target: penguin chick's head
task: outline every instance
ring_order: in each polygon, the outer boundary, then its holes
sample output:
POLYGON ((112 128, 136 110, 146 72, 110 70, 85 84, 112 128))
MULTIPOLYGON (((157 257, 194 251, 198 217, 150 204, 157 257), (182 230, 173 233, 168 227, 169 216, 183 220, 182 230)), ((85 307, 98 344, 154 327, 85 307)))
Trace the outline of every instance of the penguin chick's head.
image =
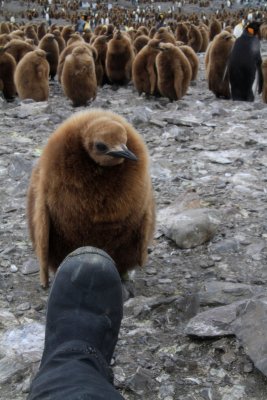
POLYGON ((104 118, 100 118, 87 125, 83 134, 83 144, 91 159, 92 159, 99 165, 105 167, 114 166, 123 163, 126 158, 133 161, 137 161, 137 156, 127 148, 127 132, 123 125, 116 121, 104 118))

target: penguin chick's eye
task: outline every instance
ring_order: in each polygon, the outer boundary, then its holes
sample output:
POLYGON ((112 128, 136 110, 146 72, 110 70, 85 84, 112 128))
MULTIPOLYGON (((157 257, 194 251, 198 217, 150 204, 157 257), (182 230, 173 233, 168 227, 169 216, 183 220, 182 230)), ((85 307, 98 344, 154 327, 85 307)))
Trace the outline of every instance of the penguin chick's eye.
POLYGON ((108 148, 105 144, 101 142, 97 142, 95 145, 95 149, 96 147, 97 151, 101 152, 105 152, 109 149, 108 148))

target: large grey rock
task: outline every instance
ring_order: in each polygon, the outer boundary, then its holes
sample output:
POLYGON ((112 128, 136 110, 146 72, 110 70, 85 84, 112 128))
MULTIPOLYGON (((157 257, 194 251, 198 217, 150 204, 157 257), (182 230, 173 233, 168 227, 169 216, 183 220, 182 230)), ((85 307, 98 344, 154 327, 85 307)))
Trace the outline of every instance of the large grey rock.
POLYGON ((245 303, 245 301, 239 301, 233 303, 229 305, 213 308, 206 311, 200 313, 190 320, 185 329, 185 333, 190 336, 209 337, 213 337, 229 335, 234 335, 234 328, 233 324, 236 319, 237 311, 240 305, 245 303))
POLYGON ((263 374, 267 376, 267 297, 259 299, 253 299, 246 302, 241 306, 239 308, 239 317, 234 325, 234 332, 243 345, 245 351, 254 363, 254 364, 263 374))
POLYGON ((5 357, 0 360, 0 384, 2 384, 9 380, 11 378, 16 374, 22 371, 26 368, 25 364, 20 361, 19 359, 5 357))
POLYGON ((37 260, 32 258, 30 258, 30 259, 24 262, 21 270, 22 274, 27 275, 35 273, 39 271, 39 265, 37 260))
POLYGON ((139 395, 143 394, 145 390, 150 389, 148 390, 153 390, 154 385, 152 377, 150 371, 140 367, 138 367, 135 373, 127 380, 127 384, 126 385, 130 390, 139 395))
POLYGON ((26 324, 8 329, 1 335, 0 342, 0 353, 3 357, 0 361, 0 384, 5 382, 27 368, 31 364, 40 360, 43 351, 44 337, 44 327, 42 324, 35 322, 28 322, 26 324))
POLYGON ((44 341, 44 334, 45 330, 43 325, 37 322, 32 321, 20 326, 6 330, 1 336, 0 341, 0 352, 10 358, 17 358, 25 362, 35 362, 40 360, 42 354, 44 341))
POLYGON ((0 327, 1 329, 5 328, 6 329, 13 326, 13 327, 19 324, 19 323, 15 316, 9 311, 4 309, 0 309, 0 327))
POLYGON ((202 244, 213 238, 216 233, 220 221, 219 216, 219 212, 215 210, 206 208, 194 209, 189 210, 176 214, 175 209, 170 207, 160 214, 158 219, 163 231, 166 236, 175 241, 179 248, 192 248, 202 244))
POLYGON ((217 306, 230 304, 236 301, 247 299, 251 298, 256 295, 263 294, 267 295, 267 288, 263 286, 255 285, 251 285, 240 283, 229 282, 221 281, 210 281, 204 283, 199 293, 199 299, 200 305, 217 306))

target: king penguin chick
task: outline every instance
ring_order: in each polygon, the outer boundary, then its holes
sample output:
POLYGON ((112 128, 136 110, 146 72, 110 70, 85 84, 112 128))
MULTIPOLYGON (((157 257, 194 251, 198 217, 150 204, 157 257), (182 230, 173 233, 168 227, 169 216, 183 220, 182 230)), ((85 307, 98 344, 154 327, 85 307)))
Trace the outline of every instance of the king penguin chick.
POLYGON ((98 109, 75 114, 64 122, 51 136, 38 163, 32 173, 28 193, 27 214, 30 234, 40 265, 40 279, 42 287, 47 287, 49 280, 49 269, 55 271, 67 254, 79 247, 89 245, 104 249, 114 260, 121 275, 128 270, 145 264, 148 244, 152 238, 155 221, 153 192, 148 166, 149 160, 147 148, 141 136, 124 118, 112 112, 98 109))
POLYGON ((26 53, 17 65, 14 76, 14 80, 16 88, 18 95, 21 99, 32 99, 36 101, 47 101, 49 94, 49 85, 48 81, 49 73, 49 65, 46 59, 46 52, 40 49, 39 49, 26 53))
POLYGON ((65 95, 72 100, 74 106, 86 105, 87 101, 95 99, 97 92, 97 82, 95 68, 95 63, 93 57, 92 51, 85 46, 76 46, 73 50, 71 54, 67 56, 64 65, 62 73, 62 84, 65 95))
POLYGON ((5 98, 9 101, 13 99, 15 97, 16 93, 16 88, 14 82, 14 75, 16 67, 16 62, 14 58, 9 54, 5 51, 4 47, 0 46, 0 92, 2 91, 5 98))

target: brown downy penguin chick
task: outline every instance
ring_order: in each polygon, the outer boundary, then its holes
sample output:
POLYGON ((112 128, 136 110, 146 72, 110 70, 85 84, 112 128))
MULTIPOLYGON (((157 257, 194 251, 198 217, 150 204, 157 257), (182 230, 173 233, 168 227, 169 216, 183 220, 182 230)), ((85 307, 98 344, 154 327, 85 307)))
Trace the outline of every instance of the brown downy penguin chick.
POLYGON ((160 27, 154 36, 154 39, 160 40, 161 42, 166 43, 171 43, 175 45, 176 44, 176 40, 174 36, 171 32, 169 32, 167 28, 161 27, 161 29, 160 27))
POLYGON ((12 31, 10 34, 11 38, 14 39, 19 39, 23 40, 25 39, 25 35, 23 31, 21 30, 15 30, 17 31, 12 31))
POLYGON ((58 29, 59 29, 56 23, 55 23, 51 25, 47 33, 53 33, 54 35, 54 31, 58 29))
POLYGON ((133 83, 139 94, 144 93, 149 95, 153 95, 157 94, 157 75, 155 67, 155 60, 157 56, 161 50, 159 45, 160 41, 156 39, 151 39, 147 45, 137 54, 133 63, 132 71, 132 75, 133 83))
POLYGON ((220 21, 216 19, 213 19, 210 24, 209 36, 209 40, 212 41, 216 35, 220 33, 222 31, 222 27, 220 21))
POLYGON ((94 61, 95 67, 95 71, 97 83, 97 86, 101 86, 103 85, 104 73, 105 72, 101 62, 101 59, 99 58, 97 49, 92 45, 88 45, 90 46, 90 50, 92 54, 94 61))
POLYGON ((90 29, 86 29, 83 33, 82 36, 83 40, 87 43, 90 43, 90 41, 93 36, 93 34, 90 29))
POLYGON ((188 45, 191 46, 196 53, 199 52, 202 46, 202 36, 197 26, 191 24, 189 32, 189 38, 188 45))
POLYGON ((131 29, 133 30, 128 30, 126 33, 129 38, 131 43, 133 43, 134 40, 136 36, 136 30, 135 30, 131 29))
POLYGON ((14 82, 14 75, 16 67, 16 62, 14 58, 9 54, 5 51, 4 47, 0 46, 0 82, 1 90, 6 100, 12 100, 16 95, 16 88, 14 82))
POLYGON ((26 26, 25 30, 25 34, 26 38, 33 39, 34 41, 34 45, 37 46, 38 46, 38 42, 39 44, 38 38, 33 26, 29 25, 27 26, 26 26))
POLYGON ((64 26, 61 33, 62 36, 65 41, 66 45, 70 37, 73 33, 75 33, 74 29, 73 28, 71 25, 67 25, 69 26, 64 26))
POLYGON ((207 67, 206 75, 207 77, 209 90, 210 90, 218 97, 222 97, 228 99, 230 98, 230 94, 229 73, 227 66, 230 54, 235 41, 235 39, 233 35, 226 31, 222 31, 222 32, 215 36, 213 40, 207 50, 208 54, 205 60, 207 67))
POLYGON ((67 42, 67 46, 68 46, 74 43, 75 42, 80 42, 80 43, 82 42, 83 44, 84 41, 82 37, 79 33, 74 33, 70 35, 70 37, 67 42))
POLYGON ((176 41, 180 41, 184 43, 185 44, 187 44, 189 39, 189 30, 186 24, 182 22, 179 22, 177 25, 177 27, 175 33, 176 41))
POLYGON ((228 25, 229 26, 227 26, 222 30, 224 30, 232 34, 233 32, 233 31, 232 27, 228 25))
POLYGON ((49 33, 42 38, 42 39, 39 44, 39 48, 45 51, 46 53, 46 57, 50 67, 50 71, 49 75, 51 78, 51 80, 53 80, 57 72, 58 63, 59 59, 59 49, 58 44, 53 34, 49 33))
POLYGON ((114 113, 102 110, 93 110, 75 114, 63 123, 51 136, 37 165, 33 170, 29 186, 27 210, 30 235, 40 264, 40 279, 42 287, 47 287, 49 280, 49 269, 55 271, 68 253, 81 246, 90 245, 105 250, 115 261, 118 270, 122 275, 128 270, 145 264, 147 255, 147 247, 153 235, 155 220, 153 193, 149 170, 149 160, 147 148, 141 136, 125 119, 114 113))
POLYGON ((54 35, 56 41, 57 41, 59 49, 59 54, 61 54, 64 49, 66 45, 65 46, 65 42, 61 35, 61 32, 57 29, 53 31, 53 35, 54 35))
MULTIPOLYGON (((103 85, 110 82, 107 76, 105 66, 106 57, 107 49, 107 45, 108 37, 104 35, 99 35, 101 36, 97 36, 92 46, 97 50, 98 58, 97 56, 96 66, 96 70, 100 68, 99 63, 101 64, 102 70, 102 76, 101 83, 99 78, 97 78, 98 85, 103 85)), ((99 72, 97 74, 99 77, 99 72)))
POLYGON ((267 58, 264 58, 262 62, 262 66, 263 82, 262 98, 264 103, 267 103, 267 58))
POLYGON ((110 39, 112 38, 114 33, 115 27, 113 24, 109 24, 107 27, 107 29, 105 33, 106 36, 110 37, 110 39))
POLYGON ((178 100, 182 98, 186 93, 188 89, 191 78, 192 73, 190 64, 186 57, 180 49, 170 43, 161 43, 159 47, 163 50, 156 56, 156 65, 158 81, 158 88, 161 95, 170 99, 171 100, 178 100))
POLYGON ((38 38, 39 41, 45 36, 47 32, 46 31, 46 26, 45 22, 43 22, 38 26, 37 30, 37 34, 38 38))
POLYGON ((97 91, 97 82, 96 78, 95 65, 92 52, 85 46, 76 46, 70 55, 66 57, 62 73, 62 82, 63 90, 66 96, 72 100, 74 106, 79 106, 86 105, 87 101, 95 99, 97 91))
POLYGON ((10 32, 9 25, 5 22, 1 22, 0 25, 0 34, 9 34, 10 32))
POLYGON ((13 39, 5 45, 5 49, 7 53, 11 54, 14 58, 17 64, 23 57, 25 57, 23 56, 29 52, 34 50, 34 47, 28 43, 22 40, 18 39, 13 39))
POLYGON ((106 58, 106 72, 109 79, 112 83, 121 84, 123 85, 128 83, 131 79, 132 63, 134 59, 134 51, 130 40, 127 35, 122 33, 121 31, 116 31, 112 39, 108 42, 108 46, 106 58))
POLYGON ((71 54, 74 48, 79 45, 80 46, 84 46, 89 49, 92 49, 92 46, 89 44, 76 42, 71 45, 66 47, 65 48, 60 55, 59 60, 57 71, 57 77, 59 82, 61 83, 62 70, 63 70, 65 60, 68 55, 71 54))
POLYGON ((200 49, 200 52, 206 52, 209 42, 209 34, 206 28, 203 27, 205 26, 200 26, 199 29, 200 32, 202 37, 202 45, 200 49))
POLYGON ((151 28, 149 32, 149 36, 151 39, 155 37, 154 36, 157 31, 156 27, 154 26, 152 27, 151 28))
POLYGON ((96 35, 97 36, 103 34, 101 32, 103 29, 103 25, 97 25, 94 30, 94 35, 96 35))
POLYGON ((210 52, 213 44, 213 40, 212 42, 209 42, 209 44, 205 53, 204 61, 205 67, 205 74, 207 80, 208 78, 208 67, 210 60, 210 52))
POLYGON ((49 64, 46 59, 46 52, 40 49, 38 49, 25 54, 24 56, 20 61, 17 66, 15 72, 14 80, 18 95, 22 99, 32 99, 36 101, 44 101, 48 99, 49 91, 49 84, 48 80, 49 76, 49 64))
POLYGON ((141 35, 149 36, 149 31, 147 27, 145 26, 139 26, 137 30, 137 32, 141 32, 141 35))
POLYGON ((148 43, 150 39, 149 37, 145 35, 141 35, 134 40, 133 45, 134 49, 136 54, 138 54, 143 47, 148 44, 148 43))
POLYGON ((180 47, 178 48, 181 49, 187 58, 190 64, 192 72, 191 81, 193 81, 197 79, 198 70, 199 66, 199 59, 197 55, 193 49, 192 48, 192 47, 185 45, 178 46, 180 47))
POLYGON ((10 42, 12 38, 10 34, 0 34, 0 46, 4 46, 9 42, 10 42))
POLYGON ((27 38, 26 37, 25 42, 29 44, 35 49, 37 48, 34 44, 34 40, 32 39, 27 38))

